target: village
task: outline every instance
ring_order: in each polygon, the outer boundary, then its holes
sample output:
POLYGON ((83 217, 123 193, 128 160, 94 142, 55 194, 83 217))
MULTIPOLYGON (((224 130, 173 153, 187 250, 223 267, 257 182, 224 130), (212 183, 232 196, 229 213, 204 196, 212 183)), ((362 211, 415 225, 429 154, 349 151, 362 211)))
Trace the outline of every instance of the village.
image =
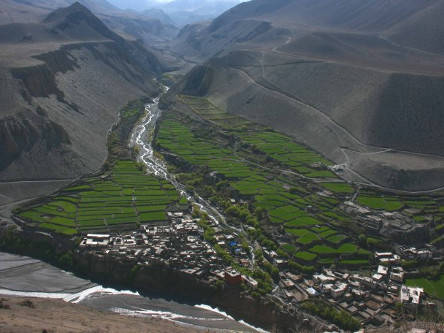
MULTIPOLYGON (((395 310, 395 305, 400 304, 406 311, 415 311, 422 306, 434 308, 436 304, 428 301, 423 289, 410 287, 404 285, 405 272, 400 265, 401 256, 390 252, 379 253, 375 252, 375 259, 378 263, 376 270, 366 275, 335 270, 325 269, 309 278, 287 272, 281 274, 280 288, 275 294, 296 306, 300 302, 311 297, 320 297, 327 301, 337 309, 346 311, 361 321, 361 324, 371 324, 375 326, 386 324, 393 324, 399 317, 399 312, 395 310)), ((411 251, 430 253, 425 250, 417 251, 410 248, 411 251)))
POLYGON ((342 210, 351 216, 355 217, 356 222, 365 229, 368 234, 379 234, 388 236, 396 241, 402 242, 406 242, 418 241, 427 239, 427 228, 426 224, 418 223, 406 213, 411 213, 413 209, 406 209, 405 213, 398 212, 376 211, 359 205, 351 201, 345 201, 341 206, 342 210))
MULTIPOLYGON (((253 288, 257 287, 257 281, 246 275, 242 275, 230 266, 226 265, 210 243, 204 240, 204 230, 198 224, 199 219, 179 212, 168 212, 170 224, 142 225, 139 230, 124 235, 116 234, 88 234, 80 244, 80 248, 91 252, 96 255, 109 256, 122 259, 135 260, 142 265, 148 265, 160 263, 199 279, 206 280, 211 283, 220 280, 232 285, 239 285, 244 282, 253 288)), ((253 264, 249 254, 240 245, 237 239, 238 235, 215 225, 217 245, 230 253, 238 264, 245 267, 249 267, 253 264)))
MULTIPOLYGON (((376 270, 361 274, 331 269, 325 269, 311 276, 307 275, 294 274, 284 268, 279 272, 280 281, 274 286, 272 297, 288 307, 296 308, 304 301, 311 298, 323 299, 339 310, 345 311, 357 318, 363 324, 371 324, 377 326, 394 323, 399 315, 394 305, 399 304, 407 310, 414 310, 421 306, 433 308, 435 304, 428 301, 423 289, 404 286, 405 273, 400 264, 402 258, 427 260, 432 258, 433 252, 430 248, 419 249, 399 246, 396 253, 388 252, 375 252, 374 259, 376 270)), ((232 267, 227 265, 217 253, 213 245, 204 239, 204 230, 199 224, 199 219, 180 212, 168 212, 169 223, 141 225, 139 230, 124 234, 89 234, 80 242, 80 249, 99 256, 110 256, 124 260, 137 260, 138 264, 145 265, 161 263, 190 276, 212 283, 221 281, 230 286, 238 286, 244 283, 254 290, 259 283, 252 278, 242 274, 232 267)), ((238 267, 254 267, 254 257, 240 245, 239 236, 230 229, 214 224, 216 244, 232 255, 238 267)), ((284 259, 264 251, 274 265, 282 268, 284 259)))

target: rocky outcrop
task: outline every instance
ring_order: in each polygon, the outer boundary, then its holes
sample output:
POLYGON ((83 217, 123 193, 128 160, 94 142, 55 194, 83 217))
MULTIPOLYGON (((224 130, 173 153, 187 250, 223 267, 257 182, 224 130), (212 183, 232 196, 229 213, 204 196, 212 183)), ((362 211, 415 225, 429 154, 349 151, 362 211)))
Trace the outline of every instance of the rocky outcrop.
POLYGON ((179 271, 161 265, 145 266, 138 265, 136 261, 120 260, 113 257, 105 257, 92 255, 84 252, 78 252, 74 257, 75 266, 89 276, 109 284, 126 286, 146 294, 153 294, 198 304, 208 304, 226 311, 236 319, 245 321, 274 332, 300 332, 304 330, 314 332, 318 331, 321 325, 313 320, 304 320, 310 317, 299 312, 293 313, 288 313, 284 306, 268 298, 254 298, 242 292, 238 288, 225 286, 223 289, 219 289, 200 280, 179 271))
MULTIPOLYGON (((61 149, 66 145, 70 145, 70 139, 63 127, 43 116, 27 111, 30 115, 19 114, 18 117, 8 117, 0 120, 0 171, 4 169, 8 166, 24 152, 30 152, 34 146, 39 145, 49 151, 61 149)), ((44 110, 39 109, 40 113, 44 110)))

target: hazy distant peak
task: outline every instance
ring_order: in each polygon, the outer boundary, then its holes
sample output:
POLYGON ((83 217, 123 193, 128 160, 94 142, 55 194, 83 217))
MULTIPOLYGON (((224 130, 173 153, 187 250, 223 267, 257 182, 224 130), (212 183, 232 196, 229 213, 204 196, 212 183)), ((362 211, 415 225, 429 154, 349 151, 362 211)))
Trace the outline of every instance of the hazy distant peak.
POLYGON ((50 26, 54 30, 62 32, 65 34, 72 35, 72 37, 83 39, 84 38, 91 39, 103 37, 119 42, 123 39, 113 32, 99 19, 86 7, 79 2, 76 2, 68 7, 55 10, 45 18, 44 23, 50 26))
POLYGON ((170 1, 148 0, 108 0, 114 5, 123 9, 130 9, 142 12, 151 8, 161 9, 171 18, 175 25, 179 26, 183 26, 187 24, 208 20, 213 18, 219 15, 228 9, 237 5, 246 0, 174 0, 170 1))
POLYGON ((117 7, 116 7, 106 0, 79 0, 78 2, 90 9, 94 11, 98 9, 105 10, 109 10, 113 11, 118 10, 117 7))
POLYGON ((152 8, 144 11, 142 13, 145 17, 153 19, 156 19, 166 24, 173 25, 175 25, 174 21, 161 9, 159 8, 152 8))
POLYGON ((94 16, 89 9, 80 3, 80 2, 77 1, 71 5, 67 7, 58 9, 52 12, 45 18, 44 22, 47 23, 56 22, 60 20, 66 19, 69 16, 73 14, 78 14, 80 13, 90 17, 94 16))

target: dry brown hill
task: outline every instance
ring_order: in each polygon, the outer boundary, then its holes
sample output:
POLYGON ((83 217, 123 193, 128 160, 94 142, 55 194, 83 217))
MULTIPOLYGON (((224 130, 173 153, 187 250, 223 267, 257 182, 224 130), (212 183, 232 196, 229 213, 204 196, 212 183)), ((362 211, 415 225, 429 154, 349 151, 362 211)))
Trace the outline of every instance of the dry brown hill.
POLYGON ((444 186, 444 138, 441 134, 444 129, 444 60, 440 36, 444 36, 444 25, 439 17, 444 1, 387 0, 356 1, 350 0, 254 0, 242 4, 226 12, 207 26, 196 26, 182 30, 176 43, 176 50, 193 59, 207 59, 205 64, 191 72, 175 90, 207 96, 221 107, 289 134, 322 153, 346 169, 345 178, 368 182, 385 187, 413 191, 434 189, 444 186))

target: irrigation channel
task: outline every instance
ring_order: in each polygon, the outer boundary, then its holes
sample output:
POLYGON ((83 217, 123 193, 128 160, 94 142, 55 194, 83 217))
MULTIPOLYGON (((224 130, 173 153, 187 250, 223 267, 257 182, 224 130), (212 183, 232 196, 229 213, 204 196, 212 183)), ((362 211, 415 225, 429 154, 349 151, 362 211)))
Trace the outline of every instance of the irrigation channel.
MULTIPOLYGON (((215 332, 235 331, 240 332, 266 332, 260 329, 255 328, 242 321, 237 321, 225 313, 206 305, 196 305, 184 304, 177 301, 167 300, 157 296, 153 297, 143 296, 131 291, 117 290, 98 285, 35 259, 0 252, 0 295, 62 299, 68 302, 83 304, 101 310, 115 312, 124 315, 144 317, 157 317, 173 321, 180 324, 215 332)), ((130 141, 130 147, 138 146, 140 150, 139 160, 146 165, 147 172, 163 178, 173 184, 181 195, 205 212, 214 223, 238 232, 241 231, 227 225, 224 216, 206 200, 196 194, 191 194, 186 191, 184 186, 178 182, 174 176, 169 173, 163 161, 155 156, 152 145, 155 130, 161 111, 158 107, 160 96, 151 103, 145 106, 146 114, 134 129, 130 141)), ((164 94, 169 88, 164 87, 164 94)))

